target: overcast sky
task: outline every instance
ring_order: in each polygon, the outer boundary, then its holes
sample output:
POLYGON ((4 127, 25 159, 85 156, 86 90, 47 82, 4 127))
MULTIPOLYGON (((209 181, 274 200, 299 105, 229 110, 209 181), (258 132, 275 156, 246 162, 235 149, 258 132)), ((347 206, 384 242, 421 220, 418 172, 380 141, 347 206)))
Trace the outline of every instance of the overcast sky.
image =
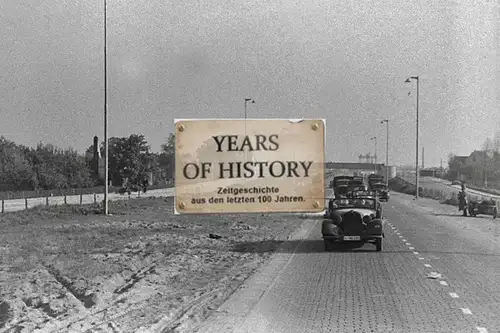
MULTIPOLYGON (((425 147, 425 165, 439 165, 441 157, 445 162, 448 153, 467 154, 480 147, 485 138, 500 128, 500 18, 498 1, 453 1, 443 0, 412 1, 390 0, 383 1, 281 0, 272 1, 108 0, 109 136, 127 136, 132 133, 143 133, 156 152, 172 130, 174 118, 225 118, 244 117, 244 97, 253 98, 257 102, 248 106, 249 118, 325 118, 327 122, 327 159, 335 161, 358 161, 358 155, 375 151, 370 137, 377 136, 379 158, 385 160, 385 126, 379 120, 390 117, 390 164, 414 163, 415 153, 416 84, 404 84, 406 77, 420 74, 421 145, 425 147)), ((93 135, 103 137, 103 1, 89 0, 1 0, 0 8, 0 134, 19 143, 33 145, 40 141, 83 151, 91 144, 93 135)))

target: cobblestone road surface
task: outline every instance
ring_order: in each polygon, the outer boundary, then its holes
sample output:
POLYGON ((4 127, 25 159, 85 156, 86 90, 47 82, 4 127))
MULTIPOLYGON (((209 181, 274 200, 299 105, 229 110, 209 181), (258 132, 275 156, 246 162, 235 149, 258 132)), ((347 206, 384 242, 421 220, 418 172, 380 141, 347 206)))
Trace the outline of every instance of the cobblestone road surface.
POLYGON ((288 242, 281 252, 277 254, 201 326, 194 331, 201 333, 232 332, 278 332, 282 333, 325 332, 402 332, 406 333, 461 332, 500 332, 500 230, 495 220, 462 217, 452 208, 424 198, 414 203, 411 196, 395 193, 383 209, 387 220, 383 252, 375 252, 372 243, 359 248, 345 249, 324 253, 319 220, 312 221, 301 239, 288 242), (428 278, 429 274, 434 274, 437 278, 428 278))

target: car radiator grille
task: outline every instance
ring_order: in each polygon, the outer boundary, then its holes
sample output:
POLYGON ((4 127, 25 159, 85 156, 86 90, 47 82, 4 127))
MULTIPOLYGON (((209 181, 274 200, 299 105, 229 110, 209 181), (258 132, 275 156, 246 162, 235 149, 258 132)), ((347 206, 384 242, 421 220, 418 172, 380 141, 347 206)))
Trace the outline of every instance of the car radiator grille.
POLYGON ((365 226, 365 225, 362 220, 362 215, 359 213, 355 211, 350 211, 346 213, 345 213, 342 219, 342 228, 345 235, 359 235, 364 232, 365 226))

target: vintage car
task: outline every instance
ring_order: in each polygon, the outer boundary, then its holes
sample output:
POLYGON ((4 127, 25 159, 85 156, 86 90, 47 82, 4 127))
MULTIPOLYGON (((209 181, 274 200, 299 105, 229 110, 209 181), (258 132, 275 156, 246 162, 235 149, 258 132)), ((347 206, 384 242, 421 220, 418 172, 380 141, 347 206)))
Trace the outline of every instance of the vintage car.
POLYGON ((482 201, 474 200, 469 200, 467 209, 469 214, 469 215, 474 217, 480 214, 487 215, 491 215, 494 220, 497 216, 497 205, 495 200, 491 199, 489 200, 480 200, 482 201))
POLYGON ((378 199, 378 194, 376 191, 364 190, 356 190, 348 193, 347 197, 351 198, 360 197, 369 197, 374 199, 378 199))
POLYGON ((346 185, 338 185, 334 190, 334 195, 337 196, 345 196, 347 195, 349 191, 349 187, 346 185))
POLYGON ((356 177, 349 181, 348 185, 351 189, 352 190, 355 188, 361 188, 364 190, 366 190, 367 189, 362 178, 358 177, 356 177))
POLYGON ((384 183, 375 183, 370 186, 370 188, 371 190, 377 192, 377 197, 378 195, 379 200, 388 202, 389 196, 389 190, 386 184, 384 183))
POLYGON ((330 199, 327 212, 322 223, 322 234, 324 241, 325 251, 330 251, 335 243, 345 243, 349 242, 366 243, 375 243, 377 252, 382 250, 382 241, 384 237, 382 214, 382 208, 380 203, 377 199, 370 196, 358 196, 353 198, 335 199, 330 199))
POLYGON ((335 176, 332 182, 334 182, 331 184, 334 189, 338 186, 345 185, 346 185, 351 181, 353 177, 351 176, 335 176))
POLYGON ((366 192, 366 186, 354 185, 351 184, 347 186, 347 190, 349 194, 361 192, 366 192))

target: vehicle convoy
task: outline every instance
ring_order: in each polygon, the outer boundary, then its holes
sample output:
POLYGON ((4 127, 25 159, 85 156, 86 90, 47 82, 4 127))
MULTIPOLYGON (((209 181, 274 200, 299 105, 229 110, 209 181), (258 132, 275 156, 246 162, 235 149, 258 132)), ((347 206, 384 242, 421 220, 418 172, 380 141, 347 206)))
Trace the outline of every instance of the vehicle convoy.
POLYGON ((370 187, 372 191, 376 192, 378 197, 380 201, 386 201, 386 203, 389 199, 389 190, 386 184, 384 183, 373 183, 370 187))
POLYGON ((377 252, 382 250, 382 243, 384 236, 382 214, 382 207, 379 201, 375 197, 364 195, 359 195, 352 198, 335 198, 329 200, 328 208, 322 223, 322 234, 324 241, 325 251, 332 250, 335 244, 350 243, 375 243, 377 252))

